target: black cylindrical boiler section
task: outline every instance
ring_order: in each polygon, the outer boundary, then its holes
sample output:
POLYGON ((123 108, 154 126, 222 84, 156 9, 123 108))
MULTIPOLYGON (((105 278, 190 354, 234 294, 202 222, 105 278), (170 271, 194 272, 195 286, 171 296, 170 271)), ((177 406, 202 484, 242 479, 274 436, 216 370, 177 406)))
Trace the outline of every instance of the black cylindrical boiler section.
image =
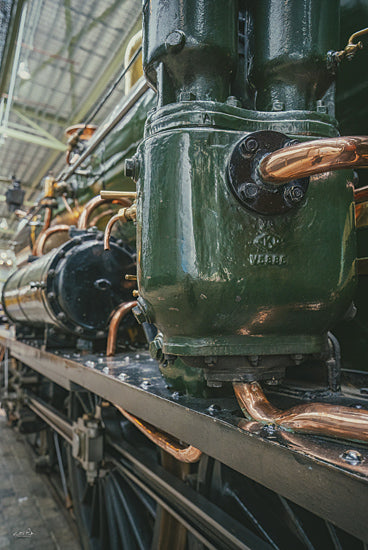
POLYGON ((135 258, 132 252, 112 242, 110 252, 104 251, 103 243, 95 233, 84 233, 76 236, 60 247, 12 274, 3 286, 2 303, 6 314, 15 324, 24 324, 36 326, 53 325, 64 331, 68 331, 85 338, 97 338, 105 336, 108 319, 113 309, 122 302, 131 300, 131 282, 125 280, 125 273, 135 273, 135 258))

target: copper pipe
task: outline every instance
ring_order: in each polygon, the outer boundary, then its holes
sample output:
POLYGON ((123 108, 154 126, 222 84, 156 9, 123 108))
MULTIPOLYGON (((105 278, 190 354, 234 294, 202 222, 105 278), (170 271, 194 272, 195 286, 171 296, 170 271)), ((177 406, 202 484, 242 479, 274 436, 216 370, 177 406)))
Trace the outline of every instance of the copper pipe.
POLYGON ((121 221, 126 221, 126 220, 123 216, 118 213, 112 217, 111 217, 106 226, 104 234, 104 250, 110 250, 110 240, 112 229, 116 222, 121 221))
POLYGON ((130 421, 149 439, 159 447, 181 462, 192 463, 197 462, 203 453, 198 449, 190 445, 185 446, 168 434, 160 431, 150 424, 145 422, 133 415, 127 412, 126 410, 119 406, 115 405, 121 414, 130 421))
POLYGON ((271 183, 277 186, 281 185, 289 181, 325 172, 358 167, 368 167, 368 136, 350 136, 325 139, 319 139, 280 149, 264 157, 259 164, 258 170, 261 177, 264 182, 271 183))
POLYGON ((110 204, 113 199, 117 203, 123 206, 130 206, 131 202, 125 198, 102 198, 99 196, 97 196, 92 199, 85 205, 84 209, 81 214, 78 221, 78 229, 88 229, 88 223, 91 213, 97 208, 105 204, 110 204))
POLYGON ((118 213, 109 220, 106 226, 104 236, 104 250, 110 250, 110 238, 112 229, 116 222, 120 221, 124 223, 130 220, 132 221, 136 219, 136 204, 132 204, 130 207, 124 208, 119 210, 118 213))
POLYGON ((37 244, 38 242, 42 237, 45 232, 49 229, 52 217, 52 208, 50 207, 46 207, 45 210, 44 220, 42 229, 40 233, 34 243, 33 248, 33 255, 39 255, 36 251, 37 244))
POLYGON ((67 149, 65 157, 66 164, 69 166, 71 165, 71 161, 70 160, 72 149, 67 149))
POLYGON ((115 354, 117 339, 117 334, 119 326, 121 321, 134 307, 138 305, 137 301, 122 303, 113 314, 110 322, 107 343, 107 347, 106 356, 112 356, 115 354))
POLYGON ((72 214, 73 213, 72 209, 67 201, 66 197, 63 194, 62 197, 61 197, 67 211, 72 214))
POLYGON ((56 225, 54 226, 42 231, 38 237, 36 241, 34 246, 33 253, 35 256, 39 256, 43 255, 43 253, 46 242, 50 236, 58 232, 69 232, 71 226, 67 225, 56 225))
POLYGON ((115 211, 111 209, 108 209, 98 214, 89 221, 91 227, 95 226, 105 217, 109 217, 113 216, 115 211))
POLYGON ((52 208, 50 207, 46 207, 45 210, 44 222, 42 231, 43 231, 47 230, 50 226, 51 221, 52 217, 52 208))
POLYGON ((315 434, 349 440, 368 441, 368 411, 341 406, 322 403, 310 403, 295 406, 285 411, 275 408, 267 399, 257 381, 252 383, 234 383, 235 394, 245 416, 262 423, 269 424, 275 424, 283 428, 296 432, 315 434))
POLYGON ((364 202, 368 200, 368 186, 367 186, 354 190, 354 199, 356 204, 358 204, 364 202))

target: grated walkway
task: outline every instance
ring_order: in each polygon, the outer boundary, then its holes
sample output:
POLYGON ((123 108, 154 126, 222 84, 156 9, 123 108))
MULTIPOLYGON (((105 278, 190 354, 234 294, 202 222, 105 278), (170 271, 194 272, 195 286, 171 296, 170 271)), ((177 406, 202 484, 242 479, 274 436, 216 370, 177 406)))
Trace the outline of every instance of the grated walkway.
POLYGON ((7 422, 4 411, 0 408, 0 549, 23 550, 80 550, 80 546, 74 535, 69 522, 60 509, 58 504, 53 497, 51 490, 41 474, 35 474, 29 449, 24 437, 7 426, 7 422))

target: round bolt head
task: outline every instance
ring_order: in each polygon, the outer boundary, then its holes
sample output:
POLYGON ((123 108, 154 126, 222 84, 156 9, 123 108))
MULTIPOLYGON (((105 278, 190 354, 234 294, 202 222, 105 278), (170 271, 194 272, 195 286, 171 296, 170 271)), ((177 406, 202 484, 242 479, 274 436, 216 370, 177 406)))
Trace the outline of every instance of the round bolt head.
POLYGON ((258 189, 256 184, 252 183, 247 183, 242 185, 239 189, 239 193, 244 200, 253 200, 257 197, 258 193, 258 189))
POLYGON ((185 35, 182 31, 178 30, 175 30, 168 35, 165 42, 165 47, 167 52, 170 53, 176 53, 180 52, 183 47, 184 47, 186 39, 185 35))
POLYGON ((273 102, 272 107, 272 111, 283 111, 285 108, 285 106, 283 102, 277 100, 273 102))
POLYGON ((244 144, 245 146, 246 151, 250 153, 254 153, 258 148, 258 144, 255 138, 250 138, 246 140, 244 144))
POLYGON ((57 315, 57 319, 61 321, 64 321, 66 318, 66 314, 63 312, 59 312, 57 315))
POLYGON ((236 107, 240 107, 241 105, 240 99, 239 101, 236 97, 237 96, 229 96, 226 100, 226 104, 232 106, 236 107))

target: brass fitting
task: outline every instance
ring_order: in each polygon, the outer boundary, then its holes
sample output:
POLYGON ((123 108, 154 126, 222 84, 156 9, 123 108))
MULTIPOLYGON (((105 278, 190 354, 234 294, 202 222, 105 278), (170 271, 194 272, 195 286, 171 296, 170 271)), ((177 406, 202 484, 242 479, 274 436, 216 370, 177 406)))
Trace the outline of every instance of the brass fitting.
POLYGON ((115 200, 124 199, 131 199, 135 200, 137 196, 137 192, 116 191, 110 191, 102 190, 101 192, 100 190, 100 195, 101 199, 115 200))
POLYGON ((352 59, 358 50, 363 48, 362 41, 356 42, 354 41, 364 35, 368 34, 368 27, 356 32, 351 35, 346 46, 344 50, 338 51, 333 54, 334 58, 339 62, 346 58, 350 61, 352 59))

